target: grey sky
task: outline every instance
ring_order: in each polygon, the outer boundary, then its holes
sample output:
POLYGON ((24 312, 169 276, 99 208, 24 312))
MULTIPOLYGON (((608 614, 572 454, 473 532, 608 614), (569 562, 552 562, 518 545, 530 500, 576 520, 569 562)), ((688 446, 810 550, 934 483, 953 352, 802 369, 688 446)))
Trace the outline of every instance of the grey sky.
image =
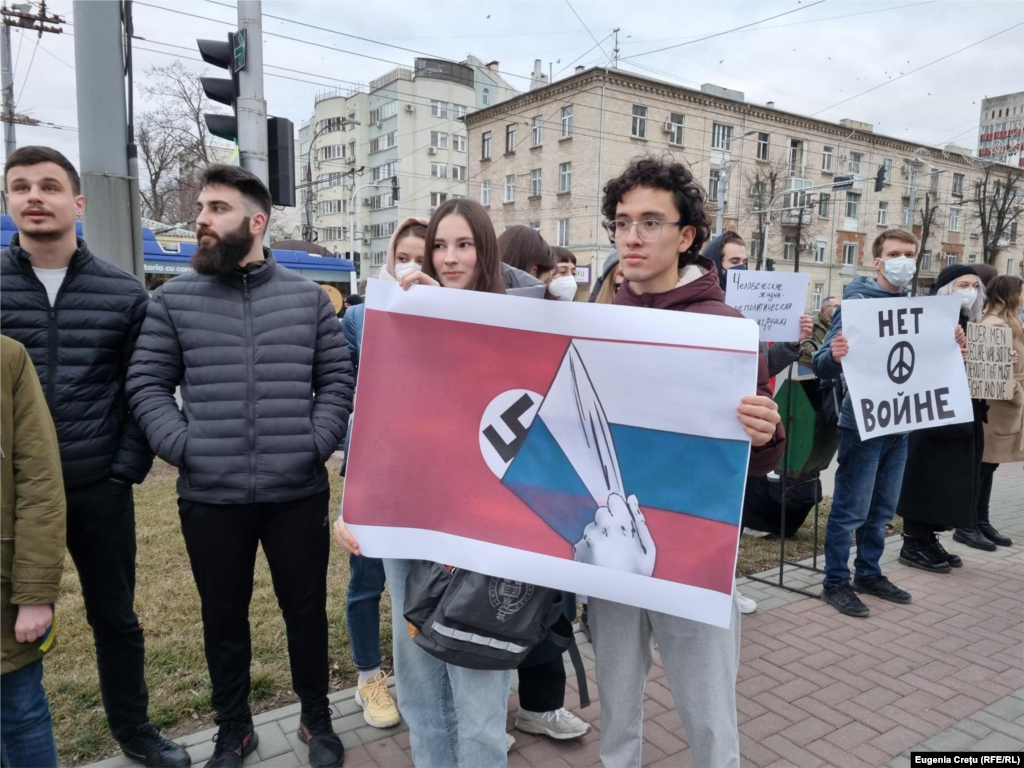
MULTIPOLYGON (((311 115, 317 91, 371 80, 399 64, 410 66, 416 54, 330 33, 328 28, 459 61, 471 52, 485 61, 498 60, 511 85, 525 92, 535 57, 559 71, 581 56, 581 65, 604 64, 612 51, 611 30, 618 25, 623 69, 692 87, 707 82, 743 91, 750 102, 775 101, 777 108, 837 121, 844 116, 873 123, 877 133, 938 145, 950 140, 974 149, 981 97, 1024 90, 1024 25, 897 81, 905 73, 1024 21, 1024 2, 845 2, 830 0, 808 8, 813 2, 600 2, 587 0, 538 2, 288 2, 264 0, 264 12, 315 25, 315 29, 265 17, 263 29, 329 48, 265 36, 264 61, 308 73, 273 72, 322 83, 318 85, 273 77, 265 78, 269 112, 300 123, 311 115), (632 56, 720 32, 795 9, 790 15, 748 29, 651 55, 632 56), (884 83, 879 89, 834 108, 833 104, 884 83), (598 51, 590 33, 603 44, 598 51)), ((232 2, 147 0, 135 3, 136 41, 136 85, 145 81, 149 65, 171 63, 173 57, 141 50, 146 47, 197 59, 196 37, 223 38, 237 18, 232 2), (154 5, 229 22, 225 24, 171 13, 154 5), (191 49, 168 48, 158 43, 171 43, 191 49)), ((36 51, 36 36, 13 31, 17 111, 63 126, 77 125, 72 35, 44 35, 36 51)), ((77 161, 77 134, 71 131, 18 126, 18 145, 37 143, 55 146, 77 161)), ((73 22, 71 1, 48 2, 48 9, 73 22)), ((137 110, 151 107, 137 89, 137 110)), ((196 60, 184 62, 198 74, 205 66, 196 60)))

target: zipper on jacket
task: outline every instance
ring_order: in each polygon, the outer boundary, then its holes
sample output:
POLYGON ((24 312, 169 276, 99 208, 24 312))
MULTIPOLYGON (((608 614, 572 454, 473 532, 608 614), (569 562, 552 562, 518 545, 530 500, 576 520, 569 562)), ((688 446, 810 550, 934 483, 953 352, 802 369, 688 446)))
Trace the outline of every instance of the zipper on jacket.
POLYGON ((246 365, 248 399, 250 412, 247 421, 249 433, 249 454, 250 458, 249 489, 250 503, 256 503, 256 464, 255 441, 255 365, 252 334, 251 307, 251 302, 248 289, 247 274, 242 274, 244 302, 243 307, 245 320, 247 367, 246 365))
POLYGON ((48 338, 48 360, 46 400, 51 414, 56 411, 55 395, 56 391, 56 372, 58 360, 58 333, 56 309, 64 288, 73 274, 72 265, 75 260, 73 256, 66 269, 65 275, 51 306, 46 288, 29 262, 26 269, 22 269, 23 273, 41 290, 49 307, 48 338))

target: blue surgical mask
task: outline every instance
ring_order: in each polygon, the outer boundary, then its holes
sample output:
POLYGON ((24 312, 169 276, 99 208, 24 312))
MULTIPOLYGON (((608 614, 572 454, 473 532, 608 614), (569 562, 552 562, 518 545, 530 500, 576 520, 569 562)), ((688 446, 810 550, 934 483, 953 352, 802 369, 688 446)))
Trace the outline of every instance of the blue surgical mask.
POLYGON ((730 267, 727 271, 738 270, 743 271, 747 271, 748 267, 746 263, 741 264, 730 267))

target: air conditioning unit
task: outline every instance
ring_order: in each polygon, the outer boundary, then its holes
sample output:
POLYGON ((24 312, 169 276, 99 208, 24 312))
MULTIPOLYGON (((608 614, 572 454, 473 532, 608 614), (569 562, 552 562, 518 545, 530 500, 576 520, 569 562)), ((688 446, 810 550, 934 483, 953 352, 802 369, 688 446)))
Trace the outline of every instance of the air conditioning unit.
POLYGON ((437 153, 437 149, 432 146, 427 148, 429 149, 427 150, 429 155, 434 155, 437 153))
POLYGON ((410 104, 405 104, 404 108, 405 112, 411 113, 414 112, 414 105, 410 104))
POLYGON ((666 121, 663 125, 663 132, 670 134, 674 132, 675 128, 675 124, 666 121))
POLYGON ((355 161, 355 157, 346 157, 345 159, 344 157, 344 162, 349 165, 354 165, 355 161))
POLYGON ((432 215, 436 210, 436 207, 432 207, 428 208, 428 214, 432 215))
POLYGON ((371 244, 371 240, 367 238, 365 238, 361 241, 364 245, 368 245, 371 244))
POLYGON ((372 127, 379 128, 382 126, 382 121, 378 120, 372 123, 372 127))
POLYGON ((362 198, 362 204, 365 205, 370 205, 371 200, 367 197, 363 197, 365 198, 362 198))

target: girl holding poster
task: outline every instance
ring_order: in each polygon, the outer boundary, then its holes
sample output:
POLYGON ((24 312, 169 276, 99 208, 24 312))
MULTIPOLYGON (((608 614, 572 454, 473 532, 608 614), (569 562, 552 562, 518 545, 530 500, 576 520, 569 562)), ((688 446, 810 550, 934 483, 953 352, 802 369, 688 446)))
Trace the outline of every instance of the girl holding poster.
MULTIPOLYGON (((392 600, 393 650, 396 679, 403 714, 409 725, 413 759, 416 766, 443 766, 503 768, 507 765, 506 715, 511 681, 511 671, 471 669, 448 664, 415 645, 403 614, 407 578, 414 560, 384 559, 384 564, 392 600)), ((440 206, 431 219, 426 234, 426 256, 421 270, 406 271, 398 281, 404 289, 420 285, 504 294, 498 246, 492 224, 484 208, 474 201, 453 198, 440 206)), ((335 525, 335 536, 347 551, 359 554, 359 544, 340 520, 335 525)))

